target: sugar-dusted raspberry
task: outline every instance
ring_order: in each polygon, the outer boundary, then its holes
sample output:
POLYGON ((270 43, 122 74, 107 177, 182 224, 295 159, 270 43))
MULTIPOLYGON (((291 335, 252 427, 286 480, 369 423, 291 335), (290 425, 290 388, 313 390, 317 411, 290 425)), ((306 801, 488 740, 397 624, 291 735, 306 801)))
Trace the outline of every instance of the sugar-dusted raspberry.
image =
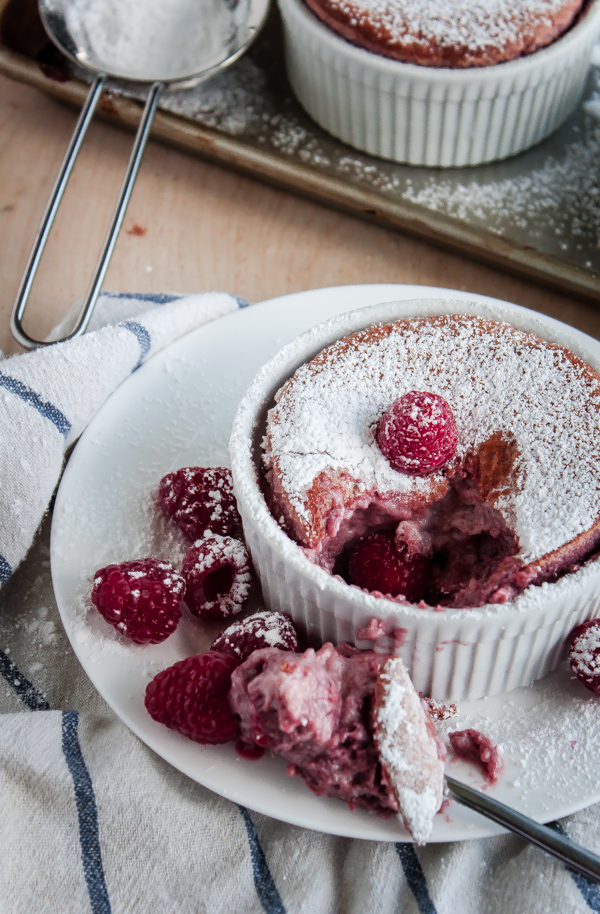
POLYGON ((231 472, 228 468, 220 467, 209 468, 193 467, 184 467, 163 477, 160 484, 159 493, 161 503, 166 513, 175 519, 188 539, 194 541, 208 531, 225 536, 234 534, 242 525, 233 491, 231 472))
POLYGON ((359 543, 349 562, 349 574, 351 582, 366 590, 393 597, 401 595, 411 602, 416 602, 423 597, 428 578, 429 560, 426 556, 408 553, 405 545, 396 543, 393 533, 382 532, 369 535, 359 543))
POLYGON ((186 584, 184 601, 192 613, 199 617, 216 620, 223 619, 241 612, 247 600, 251 583, 251 568, 249 555, 244 546, 239 540, 214 534, 207 534, 204 538, 197 541, 188 551, 184 559, 182 571, 186 584))
POLYGON ((228 742, 236 737, 238 729, 237 722, 229 707, 228 695, 231 684, 231 674, 238 664, 236 660, 227 654, 210 651, 202 655, 189 657, 160 672, 147 686, 145 696, 145 707, 153 719, 199 743, 216 744, 228 742))
POLYGON ((394 402, 380 419, 376 434, 378 446, 394 469, 409 475, 426 475, 441 467, 451 459, 455 452, 457 443, 457 432, 452 410, 444 398, 434 393, 415 391, 410 391, 394 402))
POLYGON ((105 620, 112 625, 123 635, 138 644, 162 642, 175 630, 182 616, 181 602, 185 588, 185 580, 169 562, 147 558, 106 566, 94 574, 91 600, 105 620))
POLYGON ((240 663, 246 659, 256 650, 271 647, 294 652, 298 650, 298 641, 296 632, 289 617, 282 613, 264 611, 249 616, 232 624, 212 642, 211 649, 230 654, 238 659, 240 663))
POLYGON ((570 668, 577 678, 584 684, 586 688, 595 693, 600 695, 600 619, 595 619, 584 623, 577 627, 573 632, 570 639, 569 660, 570 668))

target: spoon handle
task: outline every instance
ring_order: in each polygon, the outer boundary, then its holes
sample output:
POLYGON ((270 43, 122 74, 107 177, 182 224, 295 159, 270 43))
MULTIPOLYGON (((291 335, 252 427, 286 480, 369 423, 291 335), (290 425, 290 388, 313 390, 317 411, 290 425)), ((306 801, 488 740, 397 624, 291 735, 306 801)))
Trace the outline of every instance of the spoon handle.
MULTIPOLYGON (((10 329, 16 340, 27 349, 49 345, 51 341, 39 341, 28 335, 22 325, 27 303, 42 255, 83 141, 106 83, 106 75, 99 75, 94 79, 63 160, 25 269, 10 318, 10 329)), ((150 88, 121 188, 120 193, 94 274, 79 313, 75 327, 63 340, 74 338, 84 332, 89 322, 109 264, 133 189, 158 103, 164 84, 156 81, 150 88)))
POLYGON ((595 882, 600 882, 600 857, 547 826, 539 824, 515 810, 447 775, 445 779, 448 790, 448 796, 456 801, 514 832, 562 861, 574 870, 586 876, 595 882))

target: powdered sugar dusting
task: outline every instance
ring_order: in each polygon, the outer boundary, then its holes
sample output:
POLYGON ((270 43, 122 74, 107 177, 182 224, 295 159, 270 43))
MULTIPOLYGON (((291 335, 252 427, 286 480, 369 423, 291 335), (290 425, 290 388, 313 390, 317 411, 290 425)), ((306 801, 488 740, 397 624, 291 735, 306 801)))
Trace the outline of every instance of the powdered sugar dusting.
POLYGON ((411 319, 355 335, 350 343, 336 343, 297 373, 281 391, 276 406, 270 411, 267 461, 271 466, 275 457, 282 486, 294 509, 308 527, 312 519, 306 496, 319 473, 350 473, 364 491, 426 497, 444 479, 439 472, 426 477, 411 477, 394 471, 378 449, 373 433, 380 416, 401 393, 411 389, 432 391, 447 399, 454 413, 459 439, 453 466, 498 431, 515 435, 519 452, 514 488, 499 495, 495 507, 513 521, 524 563, 535 561, 591 528, 600 514, 600 414, 600 382, 596 374, 566 350, 501 323, 456 315, 429 319, 411 319))
MULTIPOLYGON (((600 751, 600 699, 592 695, 563 668, 528 688, 492 699, 458 703, 458 718, 438 723, 436 727, 442 735, 458 729, 476 728, 502 748, 506 773, 497 786, 512 793, 509 803, 531 814, 531 809, 542 821, 545 812, 550 817, 558 802, 565 808, 583 789, 596 795, 600 787, 598 768, 594 761, 600 751)), ((481 789, 486 778, 471 765, 449 756, 446 765, 448 773, 469 781, 481 789)))
POLYGON ((439 758, 435 737, 419 698, 411 682, 400 658, 390 658, 379 675, 376 694, 375 729, 375 740, 380 753, 382 764, 398 797, 403 820, 417 843, 425 842, 431 833, 433 818, 442 803, 444 761, 439 758))
POLYGON ((476 0, 470 3, 465 0, 331 0, 323 6, 337 14, 337 18, 364 35, 373 44, 373 29, 382 45, 382 53, 407 47, 421 64, 431 57, 437 62, 440 49, 449 49, 462 66, 500 62, 532 51, 549 43, 569 25, 581 6, 580 0, 476 0))
MULTIPOLYGON (((499 236, 514 250, 528 252, 527 257, 546 256, 542 267, 545 271, 556 261, 575 264, 584 271, 600 268, 600 202, 595 169, 600 156, 600 70, 592 69, 582 108, 554 136, 525 154, 490 166, 453 170, 421 169, 382 160, 354 150, 330 136, 308 117, 295 100, 283 73, 281 37, 273 22, 250 52, 226 71, 192 89, 165 91, 160 107, 233 139, 243 160, 259 151, 276 170, 283 164, 281 180, 295 186, 314 174, 334 181, 338 193, 356 207, 356 194, 360 195, 360 212, 385 213, 394 225, 398 214, 414 223, 415 217, 445 236, 450 225, 469 231, 472 244, 481 247, 481 238, 494 247, 499 236)), ((111 86, 110 93, 141 97, 133 85, 111 86)), ((592 60, 596 68, 600 66, 600 49, 592 60)), ((77 76, 90 79, 83 70, 77 76)))
MULTIPOLYGON (((157 486, 141 490, 136 504, 137 514, 135 523, 120 518, 116 512, 112 519, 113 536, 109 541, 96 538, 94 542, 94 553, 90 555, 87 575, 82 575, 76 585, 76 596, 69 608, 71 638, 77 647, 83 648, 94 642, 97 647, 97 657, 100 664, 103 652, 130 657, 151 652, 153 648, 125 642, 111 626, 102 619, 92 604, 90 597, 95 571, 109 564, 152 556, 169 562, 176 567, 180 567, 189 544, 175 523, 164 515, 157 504, 157 486), (124 541, 127 545, 126 555, 122 554, 124 541)), ((78 513, 75 517, 66 505, 60 522, 86 530, 86 536, 94 527, 96 520, 92 515, 78 513)))
POLYGON ((223 650, 236 656, 243 661, 252 651, 268 647, 291 651, 298 651, 298 641, 296 633, 290 618, 282 612, 263 611, 247 616, 231 625, 211 644, 211 649, 219 651, 223 650))

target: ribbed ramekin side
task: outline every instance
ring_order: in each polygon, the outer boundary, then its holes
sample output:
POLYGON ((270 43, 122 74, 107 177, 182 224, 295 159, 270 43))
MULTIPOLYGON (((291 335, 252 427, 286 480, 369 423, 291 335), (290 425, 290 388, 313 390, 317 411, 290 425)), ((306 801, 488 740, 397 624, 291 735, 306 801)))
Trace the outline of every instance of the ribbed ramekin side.
POLYGON ((310 115, 326 130, 357 148, 380 157, 411 164, 438 167, 474 165, 509 157, 541 141, 564 121, 582 94, 593 46, 600 31, 600 7, 597 2, 589 13, 585 28, 576 27, 566 41, 559 39, 550 58, 544 50, 508 64, 466 70, 442 70, 405 64, 360 50, 330 31, 298 0, 279 0, 283 19, 287 69, 294 92, 310 115))

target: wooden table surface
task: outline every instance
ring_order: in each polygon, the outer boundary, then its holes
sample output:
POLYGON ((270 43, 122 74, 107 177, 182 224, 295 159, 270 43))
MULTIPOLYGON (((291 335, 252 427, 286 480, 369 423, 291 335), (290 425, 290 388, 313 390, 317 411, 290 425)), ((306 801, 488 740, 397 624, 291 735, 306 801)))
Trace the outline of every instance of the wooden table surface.
MULTIPOLYGON (((600 338, 600 308, 433 247, 421 241, 357 220, 155 143, 149 144, 104 287, 119 291, 164 291, 199 292, 213 289, 232 292, 254 302, 290 292, 331 285, 378 282, 426 284, 483 293, 542 311, 600 338)), ((8 328, 9 315, 32 241, 75 121, 76 113, 33 89, 0 77, 0 347, 6 354, 20 351, 8 328)), ((25 328, 34 335, 45 336, 75 300, 85 293, 115 200, 129 152, 132 136, 100 121, 92 126, 51 238, 32 296, 25 328)))

